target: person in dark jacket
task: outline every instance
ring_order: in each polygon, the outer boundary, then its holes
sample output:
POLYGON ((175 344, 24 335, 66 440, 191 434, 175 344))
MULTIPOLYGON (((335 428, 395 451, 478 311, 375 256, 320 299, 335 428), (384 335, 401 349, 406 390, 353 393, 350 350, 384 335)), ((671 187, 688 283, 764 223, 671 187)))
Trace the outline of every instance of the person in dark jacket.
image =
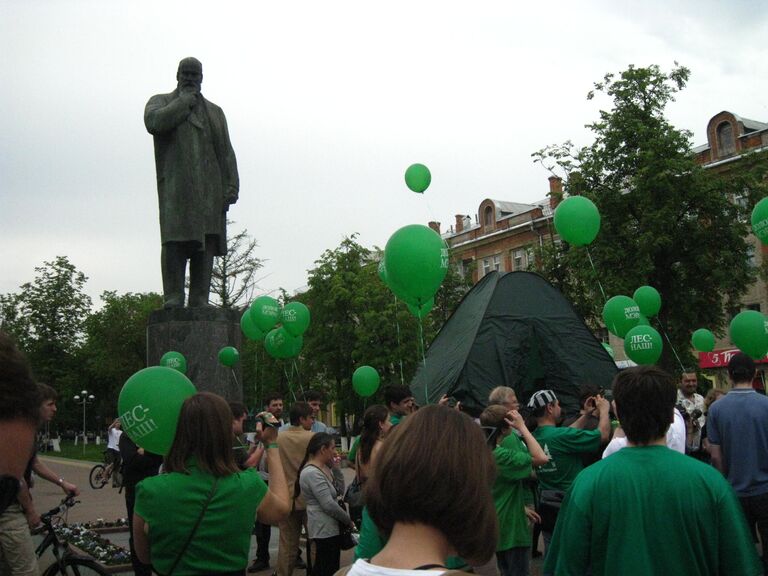
POLYGON ((122 462, 123 487, 125 491, 125 497, 129 526, 129 540, 131 560, 136 576, 152 576, 152 566, 142 563, 138 558, 135 551, 133 539, 132 523, 135 500, 136 485, 145 478, 157 475, 163 460, 162 456, 147 452, 137 446, 126 434, 121 434, 119 442, 119 449, 122 462))

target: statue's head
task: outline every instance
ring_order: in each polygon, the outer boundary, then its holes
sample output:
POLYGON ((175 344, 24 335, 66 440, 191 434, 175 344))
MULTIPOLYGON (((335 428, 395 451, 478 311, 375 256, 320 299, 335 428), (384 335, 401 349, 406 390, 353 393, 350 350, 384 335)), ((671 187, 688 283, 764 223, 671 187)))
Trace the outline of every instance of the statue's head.
POLYGON ((177 81, 179 90, 192 90, 200 91, 203 78, 202 65, 200 61, 193 57, 188 57, 181 60, 177 72, 177 81))

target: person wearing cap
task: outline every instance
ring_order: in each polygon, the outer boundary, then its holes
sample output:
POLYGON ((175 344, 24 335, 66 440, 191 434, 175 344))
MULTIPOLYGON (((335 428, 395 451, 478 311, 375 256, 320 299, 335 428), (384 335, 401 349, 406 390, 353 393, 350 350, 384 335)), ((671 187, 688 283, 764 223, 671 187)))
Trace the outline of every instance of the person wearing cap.
POLYGON ((722 472, 737 493, 749 526, 754 536, 756 524, 762 544, 762 557, 764 570, 768 573, 768 398, 753 389, 752 384, 755 373, 755 362, 749 357, 741 352, 732 357, 728 365, 728 376, 733 389, 711 406, 708 413, 707 434, 712 465, 722 472))
POLYGON ((629 443, 628 447, 582 471, 574 481, 563 503, 542 573, 558 576, 579 574, 637 576, 658 575, 751 576, 763 573, 735 493, 719 473, 708 465, 668 448, 665 444, 665 434, 672 421, 676 397, 675 383, 670 375, 655 366, 638 366, 620 372, 615 378, 612 388, 617 411, 629 443))
POLYGON ((568 489, 577 475, 583 468, 582 455, 599 450, 600 446, 608 441, 610 435, 609 402, 600 396, 596 396, 594 400, 595 408, 598 412, 598 428, 594 430, 586 430, 575 427, 558 427, 562 414, 560 404, 553 390, 540 390, 533 395, 527 405, 537 425, 533 435, 549 458, 549 462, 536 469, 540 498, 539 513, 542 517, 542 531, 546 555, 557 515, 557 502, 568 489))

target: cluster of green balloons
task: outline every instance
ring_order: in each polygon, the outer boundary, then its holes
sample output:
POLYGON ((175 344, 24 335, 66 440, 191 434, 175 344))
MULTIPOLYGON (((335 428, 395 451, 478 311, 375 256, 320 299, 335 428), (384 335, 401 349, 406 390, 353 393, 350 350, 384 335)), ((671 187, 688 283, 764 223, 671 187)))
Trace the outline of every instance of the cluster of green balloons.
POLYGON ((691 342, 693 349, 703 352, 713 352, 715 345, 715 336, 709 329, 701 328, 692 333, 691 342))
POLYGON ((741 351, 754 359, 759 359, 764 357, 768 351, 768 320, 762 313, 752 310, 747 310, 741 312, 735 316, 731 322, 729 331, 731 340, 741 351))
POLYGON ((118 411, 123 431, 140 447, 155 454, 166 455, 170 449, 174 439, 181 407, 185 400, 196 393, 194 385, 183 373, 178 370, 162 366, 154 366, 140 370, 132 375, 124 384, 118 397, 118 411))
POLYGON ((576 246, 588 245, 594 241, 600 229, 601 217, 598 209, 592 201, 583 196, 571 196, 557 206, 554 216, 554 224, 558 233, 563 240, 576 246))
POLYGON ((448 248, 442 238, 433 230, 426 226, 414 224, 399 229, 391 236, 386 245, 383 259, 380 263, 378 272, 380 277, 396 296, 408 304, 412 312, 420 318, 426 315, 434 304, 434 296, 444 280, 449 264, 448 248))
POLYGON ((764 198, 755 205, 751 215, 751 224, 753 234, 764 244, 768 244, 768 198, 764 198))
POLYGON ((380 384, 380 377, 376 369, 368 365, 364 365, 357 368, 353 373, 352 380, 353 388, 358 395, 364 398, 372 396, 378 389, 380 384))
POLYGON ((298 356, 303 346, 303 335, 309 327, 311 318, 309 308, 301 302, 291 302, 282 307, 277 300, 268 296, 261 296, 253 301, 247 311, 242 315, 240 323, 243 334, 248 338, 255 341, 263 340, 266 352, 274 358, 286 359, 298 356))
POLYGON ((431 182, 431 174, 428 168, 424 164, 416 163, 408 167, 405 173, 405 182, 410 190, 417 193, 423 193, 429 186, 431 182))
POLYGON ((641 286, 634 293, 632 298, 625 295, 617 295, 607 301, 603 309, 603 320, 608 330, 618 337, 624 339, 624 349, 627 356, 638 364, 654 364, 661 355, 663 348, 663 342, 658 332, 650 326, 648 318, 657 315, 661 307, 661 298, 659 292, 651 286, 641 286))

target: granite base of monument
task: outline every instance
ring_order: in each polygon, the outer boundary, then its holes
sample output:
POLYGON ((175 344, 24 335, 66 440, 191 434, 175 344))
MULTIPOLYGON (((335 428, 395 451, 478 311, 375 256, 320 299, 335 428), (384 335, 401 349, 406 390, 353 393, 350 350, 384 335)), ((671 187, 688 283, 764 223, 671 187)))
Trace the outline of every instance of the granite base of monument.
POLYGON ((169 351, 179 352, 185 356, 187 363, 186 375, 200 391, 212 392, 220 395, 229 401, 242 400, 242 370, 239 362, 232 368, 221 365, 218 359, 218 351, 225 346, 234 346, 239 352, 242 347, 242 335, 239 322, 240 315, 237 311, 210 307, 212 308, 174 308, 155 311, 150 314, 147 330, 147 366, 158 365, 163 354, 169 351))

